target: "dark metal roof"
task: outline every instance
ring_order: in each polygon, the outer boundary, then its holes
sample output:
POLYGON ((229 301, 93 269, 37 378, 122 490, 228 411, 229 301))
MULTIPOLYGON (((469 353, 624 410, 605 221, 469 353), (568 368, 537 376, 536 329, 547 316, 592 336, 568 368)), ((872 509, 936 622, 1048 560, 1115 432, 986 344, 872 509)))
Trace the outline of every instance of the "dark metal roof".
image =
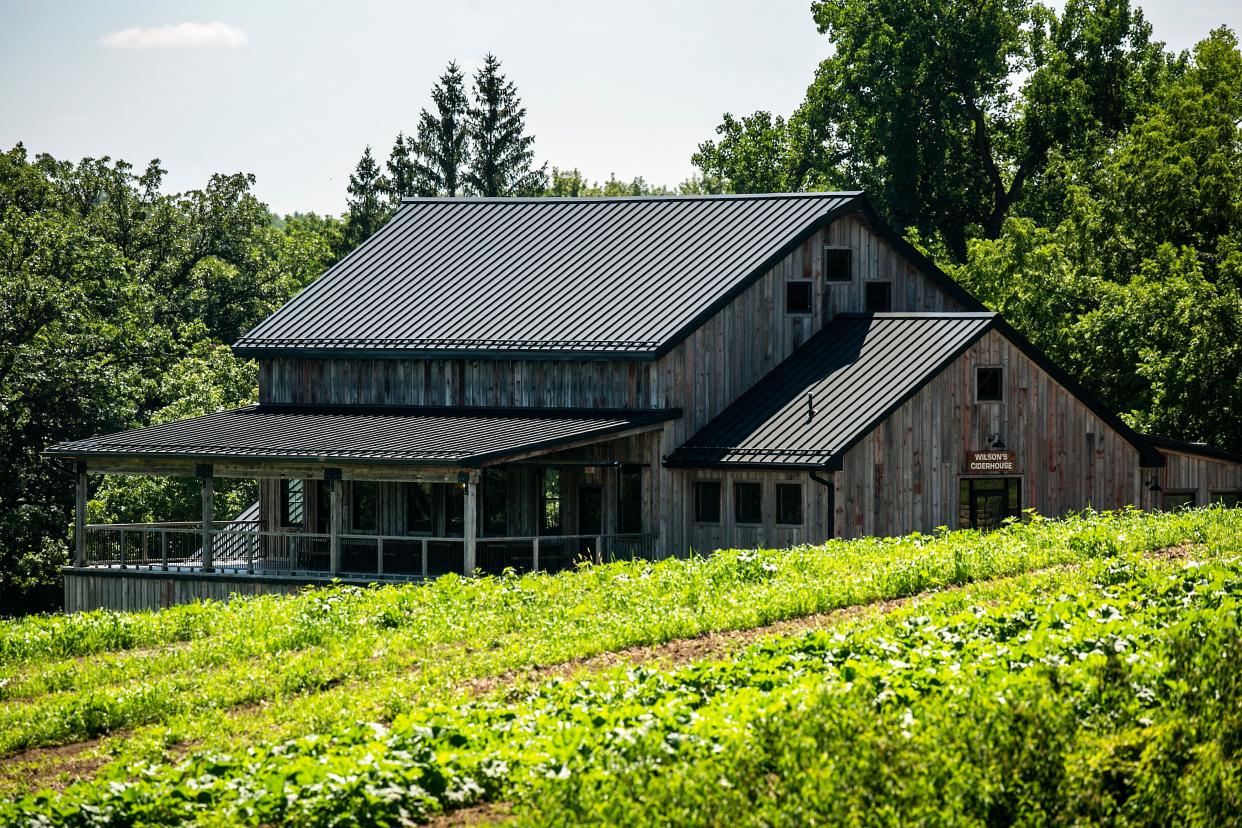
POLYGON ((1191 454, 1233 463, 1242 463, 1242 454, 1231 452, 1200 442, 1194 442, 1148 434, 1142 436, 1155 447, 1181 453, 1191 454))
POLYGON ((344 463, 478 467, 486 462, 509 456, 656 425, 679 415, 677 410, 624 411, 441 409, 369 409, 348 414, 336 409, 285 406, 251 406, 196 418, 56 445, 46 450, 48 455, 84 460, 108 458, 171 459, 202 462, 293 461, 331 465, 344 463))
MULTIPOLYGON (((600 358, 651 358, 690 332, 814 230, 843 213, 865 209, 859 192, 699 197, 599 198, 409 199, 386 226, 233 346, 243 356, 284 353, 350 355, 562 354, 600 358)), ((936 279, 964 294, 937 270, 936 279)))
POLYGON ((667 466, 707 466, 726 465, 822 468, 843 453, 984 334, 993 323, 995 313, 889 314, 839 316, 670 456, 667 466))

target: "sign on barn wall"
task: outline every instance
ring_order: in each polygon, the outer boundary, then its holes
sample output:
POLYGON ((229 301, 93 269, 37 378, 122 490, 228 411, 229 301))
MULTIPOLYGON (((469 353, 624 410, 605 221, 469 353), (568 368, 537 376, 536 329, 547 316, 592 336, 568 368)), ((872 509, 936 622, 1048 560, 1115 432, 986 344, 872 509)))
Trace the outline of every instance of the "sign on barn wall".
POLYGON ((1017 470, 1016 453, 1008 451, 994 451, 974 451, 966 453, 966 473, 975 474, 1001 472, 1013 472, 1017 470))

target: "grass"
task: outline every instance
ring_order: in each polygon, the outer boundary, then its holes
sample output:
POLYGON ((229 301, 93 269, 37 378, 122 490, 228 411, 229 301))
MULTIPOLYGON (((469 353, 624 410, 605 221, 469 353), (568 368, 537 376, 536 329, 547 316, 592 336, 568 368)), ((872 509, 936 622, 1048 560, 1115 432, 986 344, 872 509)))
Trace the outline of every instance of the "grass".
MULTIPOLYGON (((755 597, 801 596, 769 610, 779 617, 818 595, 814 610, 971 580, 972 565, 994 577, 1066 561, 1082 566, 988 582, 926 598, 912 606, 838 629, 757 643, 733 660, 664 670, 622 668, 575 680, 554 679, 479 700, 433 693, 383 719, 344 714, 288 740, 238 739, 226 750, 198 750, 180 762, 108 767, 100 779, 52 796, 27 796, 0 816, 82 824, 143 822, 396 824, 475 802, 515 801, 519 820, 535 824, 578 823, 799 824, 909 819, 943 823, 945 812, 979 824, 1076 816, 1092 823, 1155 807, 1130 783, 1109 782, 1113 761, 1165 799, 1162 809, 1213 817, 1213 803, 1231 803, 1238 769, 1222 752, 1238 679, 1211 665, 1236 665, 1242 514, 1219 510, 1169 515, 1097 516, 1011 528, 1004 533, 854 544, 647 566, 615 566, 563 576, 452 585, 460 611, 476 589, 516 610, 536 602, 524 592, 537 585, 566 600, 563 616, 518 629, 529 654, 543 635, 578 653, 607 639, 569 630, 632 608, 664 587, 666 620, 633 618, 660 631, 756 620, 755 597), (1160 760, 1176 761, 1196 785, 1173 786, 1123 747, 1146 737, 1155 726, 1181 733, 1160 760), (1195 564, 1144 557, 1144 551, 1195 543, 1195 564), (841 581, 808 582, 794 574, 821 574, 844 562, 857 564, 841 581), (1199 694, 1204 679, 1224 690, 1199 694), (1217 799, 1198 797, 1211 782, 1217 799), (684 577, 664 581, 664 568, 684 577)), ((384 591, 319 594, 320 601, 349 596, 322 611, 369 618, 384 591)))
MULTIPOLYGON (((170 746, 193 740, 190 769, 217 768, 206 775, 224 788, 238 783, 219 756, 269 757, 267 761, 292 768, 308 733, 326 754, 311 753, 310 765, 351 771, 377 736, 367 721, 390 727, 446 727, 489 719, 461 691, 468 680, 716 630, 744 629, 830 609, 1069 564, 1129 560, 1140 553, 1190 542, 1213 550, 1238 549, 1242 535, 1242 514, 1215 510, 1164 515, 1086 515, 1063 522, 1035 521, 986 536, 962 532, 899 539, 840 542, 779 552, 729 552, 704 560, 617 564, 558 575, 465 580, 449 577, 426 587, 338 588, 287 598, 263 598, 134 614, 103 613, 29 619, 0 624, 0 752, 10 755, 28 747, 69 743, 120 730, 102 743, 111 761, 100 775, 128 787, 136 764, 155 763, 137 775, 136 792, 183 788, 170 746), (466 721, 452 718, 457 710, 474 711, 466 721)), ((442 778, 471 782, 419 785, 422 793, 399 798, 410 815, 499 796, 531 802, 524 761, 509 765, 521 772, 484 774, 478 762, 436 770, 442 778)), ((543 795, 584 819, 618 806, 562 801, 565 785, 543 795)), ((588 721, 625 707, 614 700, 588 703, 578 698, 570 709, 589 711, 588 721)), ((735 688, 764 711, 786 668, 780 668, 771 688, 735 688)), ((63 798, 64 802, 99 803, 102 789, 88 785, 63 798)), ((564 710, 530 725, 532 733, 556 733, 564 710)), ((244 823, 254 817, 204 795, 221 812, 244 823)), ((329 814, 278 814, 313 824, 329 814)), ((500 756, 500 746, 486 742, 478 756, 500 756)), ((291 776, 264 777, 287 792, 291 776)), ((29 815, 51 806, 26 803, 29 815)))

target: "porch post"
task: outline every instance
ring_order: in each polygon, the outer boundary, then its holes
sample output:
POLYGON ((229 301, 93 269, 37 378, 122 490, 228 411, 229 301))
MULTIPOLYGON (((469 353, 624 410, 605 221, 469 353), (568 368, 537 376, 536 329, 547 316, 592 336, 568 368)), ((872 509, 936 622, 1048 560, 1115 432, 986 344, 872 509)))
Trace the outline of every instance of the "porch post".
POLYGON ((329 487, 329 530, 330 534, 329 559, 329 567, 330 573, 335 574, 340 571, 341 557, 340 539, 342 520, 343 489, 340 469, 325 469, 324 484, 329 487))
POLYGON ((213 571, 212 544, 212 531, 214 523, 214 484, 213 469, 210 464, 199 464, 196 470, 201 486, 201 531, 202 571, 207 572, 213 571))
POLYGON ((477 517, 478 477, 477 473, 470 473, 465 476, 464 521, 464 553, 463 568, 465 576, 472 576, 476 568, 477 529, 477 517))
POLYGON ((74 566, 79 567, 85 566, 86 528, 87 482, 87 465, 85 461, 77 461, 76 466, 75 544, 74 555, 74 566))

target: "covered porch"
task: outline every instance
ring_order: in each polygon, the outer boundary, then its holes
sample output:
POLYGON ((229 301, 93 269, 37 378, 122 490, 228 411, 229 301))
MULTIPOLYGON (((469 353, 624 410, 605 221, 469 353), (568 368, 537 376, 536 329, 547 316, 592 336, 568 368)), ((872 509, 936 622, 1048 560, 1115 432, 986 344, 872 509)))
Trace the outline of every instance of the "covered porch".
POLYGON ((244 409, 51 447, 47 453, 75 462, 78 489, 71 575, 166 574, 186 578, 296 582, 414 580, 448 574, 557 571, 584 561, 660 556, 653 493, 660 429, 677 411, 380 410, 365 412, 286 406, 252 406, 244 409), (202 494, 198 521, 131 524, 87 524, 89 475, 99 473, 196 477, 202 494), (259 500, 233 520, 215 520, 214 481, 228 476, 258 480, 259 500))

